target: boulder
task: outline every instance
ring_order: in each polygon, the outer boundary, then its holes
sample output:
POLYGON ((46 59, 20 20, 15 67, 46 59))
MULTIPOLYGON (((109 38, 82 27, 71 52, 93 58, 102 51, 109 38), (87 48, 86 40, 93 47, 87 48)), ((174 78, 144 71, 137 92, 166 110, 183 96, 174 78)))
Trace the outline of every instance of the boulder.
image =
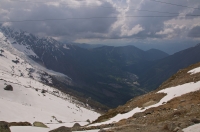
POLYGON ((82 126, 78 123, 75 123, 72 128, 73 130, 77 130, 82 126))
POLYGON ((10 85, 8 85, 3 89, 9 91, 13 91, 13 87, 10 85))
POLYGON ((102 129, 101 129, 97 132, 106 132, 106 130, 102 129))
POLYGON ((46 93, 47 91, 43 89, 42 89, 41 93, 46 93))
POLYGON ((63 126, 61 127, 60 127, 56 129, 49 131, 50 132, 72 132, 71 128, 70 128, 63 126))
POLYGON ((32 124, 28 122, 11 122, 10 121, 9 126, 32 126, 32 124))
POLYGON ((200 123, 200 119, 193 118, 191 121, 196 124, 199 123, 200 123))
POLYGON ((41 127, 48 128, 44 123, 40 122, 35 122, 34 121, 33 126, 37 127, 41 127))
POLYGON ((73 128, 77 128, 78 126, 78 128, 82 126, 78 123, 75 123, 73 126, 73 128))
POLYGON ((10 127, 9 129, 9 124, 7 122, 1 121, 0 122, 0 132, 11 132, 10 127))

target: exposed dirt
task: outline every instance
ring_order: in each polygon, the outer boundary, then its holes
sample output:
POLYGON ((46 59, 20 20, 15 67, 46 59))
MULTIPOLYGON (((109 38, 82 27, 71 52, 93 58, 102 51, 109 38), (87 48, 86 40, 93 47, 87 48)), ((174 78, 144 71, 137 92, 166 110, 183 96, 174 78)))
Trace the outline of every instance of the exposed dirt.
POLYGON ((200 91, 196 91, 196 92, 189 93, 173 99, 158 107, 152 108, 149 109, 143 112, 134 114, 133 116, 127 119, 124 119, 116 123, 106 124, 107 125, 96 126, 84 128, 80 128, 80 130, 100 129, 105 128, 112 128, 108 130, 104 130, 107 132, 162 132, 181 132, 183 128, 185 128, 192 125, 196 123, 200 123, 200 91))
MULTIPOLYGON (((84 128, 85 129, 96 129, 109 127, 110 129, 105 131, 110 132, 162 132, 181 132, 183 128, 190 126, 196 123, 200 123, 200 90, 195 92, 189 93, 173 99, 158 107, 148 109, 143 112, 134 114, 133 116, 128 119, 125 119, 118 122, 94 127, 84 128)), ((160 101, 166 94, 162 93, 156 93, 160 90, 170 87, 180 85, 191 82, 195 82, 200 81, 200 73, 192 74, 187 72, 195 68, 200 67, 200 63, 192 65, 185 69, 180 70, 166 81, 156 90, 147 94, 137 97, 127 102, 124 106, 120 106, 115 109, 110 110, 104 115, 100 117, 93 123, 105 121, 114 116, 120 113, 126 113, 137 107, 141 108, 146 107, 160 101)))
POLYGON ((191 65, 188 67, 184 69, 179 70, 177 73, 172 76, 167 80, 160 85, 160 87, 155 91, 158 91, 162 89, 165 89, 166 88, 175 86, 180 85, 191 82, 195 82, 200 81, 200 73, 192 74, 187 72, 198 67, 200 67, 200 61, 199 63, 191 65))
POLYGON ((162 93, 156 93, 152 92, 147 94, 146 94, 135 98, 127 102, 124 106, 120 106, 115 109, 112 109, 110 110, 105 114, 101 116, 95 121, 93 123, 105 121, 112 117, 113 117, 118 114, 120 113, 121 114, 126 113, 137 107, 143 108, 145 104, 146 106, 148 102, 149 104, 149 101, 155 102, 159 102, 166 94, 162 93))
POLYGON ((176 131, 175 129, 180 130, 196 123, 200 123, 200 90, 195 92, 183 95, 180 97, 175 98, 165 104, 158 107, 149 109, 141 113, 137 113, 130 118, 126 120, 123 120, 113 125, 117 128, 113 128, 112 131, 117 132, 136 131, 146 132, 159 131, 165 132, 176 131))

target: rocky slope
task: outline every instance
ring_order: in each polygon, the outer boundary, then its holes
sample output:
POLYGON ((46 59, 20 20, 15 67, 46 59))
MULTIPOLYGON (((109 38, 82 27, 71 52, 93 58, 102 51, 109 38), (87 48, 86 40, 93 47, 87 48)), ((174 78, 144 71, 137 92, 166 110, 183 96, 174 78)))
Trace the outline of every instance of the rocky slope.
POLYGON ((157 131, 168 132, 183 132, 181 131, 187 132, 188 128, 187 127, 197 124, 191 131, 192 132, 196 132, 194 128, 199 128, 197 123, 200 123, 200 63, 197 63, 179 71, 162 84, 158 89, 149 93, 135 98, 129 101, 124 105, 112 110, 100 117, 90 125, 86 129, 106 128, 110 128, 104 131, 113 132, 153 132, 157 131))

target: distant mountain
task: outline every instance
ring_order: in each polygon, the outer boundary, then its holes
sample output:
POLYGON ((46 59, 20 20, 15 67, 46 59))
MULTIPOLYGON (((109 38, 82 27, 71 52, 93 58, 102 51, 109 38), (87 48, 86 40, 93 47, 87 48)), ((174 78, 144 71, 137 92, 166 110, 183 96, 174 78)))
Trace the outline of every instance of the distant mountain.
POLYGON ((152 90, 156 88, 165 80, 171 76, 178 71, 178 70, 188 66, 195 63, 200 62, 200 56, 199 58, 200 49, 200 45, 196 45, 196 46, 176 53, 165 58, 157 61, 149 68, 145 70, 142 71, 144 72, 140 72, 140 75, 137 75, 141 78, 140 79, 139 83, 143 85, 141 86, 151 90, 152 90))
POLYGON ((74 43, 72 44, 82 48, 87 49, 91 49, 101 47, 105 45, 100 44, 92 44, 78 43, 74 43))
POLYGON ((119 47, 109 46, 105 46, 89 49, 85 49, 72 44, 64 44, 49 37, 41 38, 29 33, 23 31, 11 29, 7 27, 0 27, 0 29, 16 49, 23 52, 35 61, 49 69, 65 74, 68 78, 64 79, 60 78, 52 78, 53 85, 62 91, 70 93, 82 99, 88 98, 91 100, 87 103, 94 103, 98 109, 99 104, 95 102, 91 102, 94 100, 110 107, 115 107, 124 103, 131 98, 145 93, 156 88, 159 85, 166 79, 180 69, 184 67, 199 61, 198 54, 199 48, 192 48, 194 51, 190 49, 183 51, 173 55, 169 55, 159 50, 153 49, 146 51, 144 51, 134 46, 123 46, 119 47))
POLYGON ((142 67, 141 64, 146 64, 150 63, 149 57, 152 53, 148 53, 133 46, 124 46, 120 47, 106 46, 91 49, 87 49, 81 48, 75 45, 71 45, 63 44, 53 39, 48 37, 44 38, 40 38, 31 34, 22 31, 18 31, 11 29, 7 27, 1 27, 2 31, 9 40, 12 40, 12 45, 27 55, 34 60, 47 68, 55 71, 60 72, 68 76, 69 80, 63 82, 57 78, 53 79, 53 84, 61 90, 68 92, 71 92, 77 96, 81 96, 85 98, 89 97, 94 100, 111 107, 115 107, 126 102, 128 100, 134 96, 140 95, 145 92, 144 90, 139 87, 137 75, 133 71, 132 73, 126 70, 126 67, 132 65, 137 65, 138 67, 142 67))
POLYGON ((158 60, 166 57, 170 55, 166 53, 157 49, 151 49, 146 51, 147 53, 148 55, 149 53, 149 60, 158 60))

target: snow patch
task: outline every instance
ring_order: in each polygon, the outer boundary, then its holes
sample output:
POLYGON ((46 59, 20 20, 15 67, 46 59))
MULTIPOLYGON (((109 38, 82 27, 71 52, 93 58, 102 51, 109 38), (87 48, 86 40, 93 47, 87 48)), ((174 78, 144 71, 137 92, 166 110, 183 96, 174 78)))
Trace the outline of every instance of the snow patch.
POLYGON ((34 56, 35 58, 39 58, 32 50, 29 46, 23 45, 21 45, 17 43, 14 42, 12 43, 13 47, 22 52, 29 56, 34 56))
POLYGON ((66 43, 64 46, 63 44, 63 48, 70 50, 69 49, 71 48, 67 47, 66 43))
POLYGON ((11 132, 48 132, 51 130, 48 128, 35 127, 29 126, 12 126, 11 128, 10 126, 11 132))
MULTIPOLYGON (((10 126, 11 132, 48 132, 51 130, 48 128, 35 127, 29 126, 12 126, 11 128, 10 126)), ((75 132, 99 132, 100 129, 96 129, 94 130, 80 131, 72 131, 75 132)))
POLYGON ((98 126, 103 124, 107 124, 120 121, 120 120, 125 119, 126 119, 133 116, 135 113, 142 112, 148 109, 153 107, 157 107, 161 105, 165 102, 169 101, 174 98, 188 93, 200 90, 200 81, 195 83, 194 82, 190 83, 188 83, 174 87, 167 88, 159 91, 156 93, 166 93, 167 95, 161 99, 158 103, 144 108, 145 109, 138 108, 138 107, 133 109, 133 110, 127 113, 123 114, 119 114, 112 118, 107 121, 99 123, 97 123, 89 125, 90 126, 98 126))
POLYGON ((190 126, 184 129, 183 128, 183 132, 200 132, 200 124, 196 124, 191 126, 190 126))
POLYGON ((200 67, 193 69, 187 72, 190 73, 192 75, 200 72, 200 67))

